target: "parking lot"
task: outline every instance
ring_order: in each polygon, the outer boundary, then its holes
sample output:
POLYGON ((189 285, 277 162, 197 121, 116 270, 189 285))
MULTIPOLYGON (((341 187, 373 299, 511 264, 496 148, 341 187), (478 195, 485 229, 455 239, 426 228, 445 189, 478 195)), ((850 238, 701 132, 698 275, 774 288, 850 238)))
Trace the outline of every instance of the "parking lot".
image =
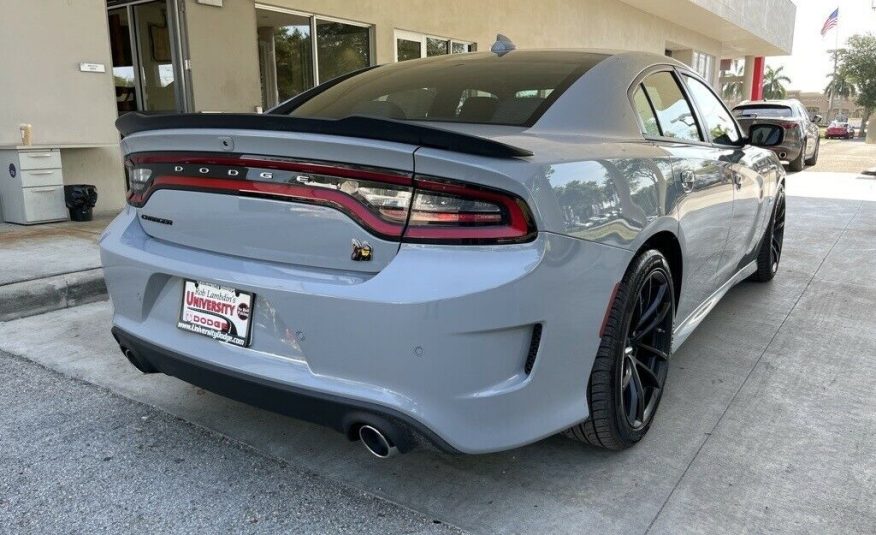
POLYGON ((876 523, 876 388, 876 244, 876 179, 853 174, 876 163, 876 146, 854 141, 825 141, 817 167, 788 177, 788 221, 780 275, 770 284, 743 283, 730 292, 672 359, 666 393, 652 430, 638 446, 618 454, 592 449, 558 436, 509 452, 476 456, 451 456, 424 449, 383 462, 333 432, 221 398, 170 377, 139 374, 125 361, 109 333, 111 307, 104 301, 0 324, 0 471, 0 531, 85 531, 93 529, 166 531, 252 531, 426 533, 462 530, 477 533, 870 533, 876 523))

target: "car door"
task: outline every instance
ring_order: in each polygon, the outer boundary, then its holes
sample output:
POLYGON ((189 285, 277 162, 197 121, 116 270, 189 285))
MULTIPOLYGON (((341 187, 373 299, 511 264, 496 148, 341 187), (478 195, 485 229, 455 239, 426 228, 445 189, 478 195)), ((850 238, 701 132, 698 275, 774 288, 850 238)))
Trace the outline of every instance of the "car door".
POLYGON ((753 259, 763 231, 761 223, 764 219, 765 186, 763 177, 749 165, 745 148, 742 144, 743 137, 738 126, 723 103, 706 84, 691 75, 683 74, 686 89, 698 112, 708 140, 711 144, 713 153, 717 157, 722 172, 732 185, 733 205, 727 237, 722 258, 718 264, 717 281, 722 284, 728 280, 753 259))
MULTIPOLYGON (((643 118, 643 132, 645 137, 671 153, 673 184, 678 193, 676 211, 679 223, 679 237, 684 252, 683 288, 677 309, 677 319, 682 322, 713 294, 720 285, 717 277, 732 216, 733 194, 732 180, 726 175, 721 158, 727 150, 714 147, 706 141, 694 110, 681 87, 678 76, 671 67, 667 66, 645 75, 631 93, 634 102, 645 100, 653 118, 643 118)), ((641 104, 635 104, 640 117, 647 112, 641 104)))
POLYGON ((808 159, 813 157, 817 149, 818 139, 820 135, 818 127, 811 119, 809 114, 803 106, 799 102, 795 102, 793 107, 800 118, 801 124, 807 141, 806 144, 806 153, 805 158, 808 159))

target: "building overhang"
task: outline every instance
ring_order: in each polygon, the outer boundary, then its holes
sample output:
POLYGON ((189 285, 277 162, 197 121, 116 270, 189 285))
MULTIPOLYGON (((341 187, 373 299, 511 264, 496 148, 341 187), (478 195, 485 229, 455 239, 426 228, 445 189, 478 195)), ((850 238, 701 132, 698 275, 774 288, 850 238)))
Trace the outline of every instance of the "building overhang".
POLYGON ((734 0, 730 2, 723 0, 621 0, 627 4, 690 30, 704 34, 722 42, 722 57, 728 58, 746 56, 777 56, 790 54, 793 42, 796 13, 796 5, 790 0, 734 0))

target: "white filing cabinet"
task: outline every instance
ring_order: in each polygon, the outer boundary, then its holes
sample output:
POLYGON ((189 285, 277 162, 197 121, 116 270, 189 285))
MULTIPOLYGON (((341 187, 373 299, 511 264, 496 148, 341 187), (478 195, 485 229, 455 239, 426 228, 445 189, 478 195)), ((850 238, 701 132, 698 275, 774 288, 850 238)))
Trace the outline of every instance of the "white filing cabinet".
POLYGON ((65 205, 63 179, 60 150, 56 148, 18 147, 0 150, 0 200, 3 218, 8 223, 31 224, 68 219, 68 212, 65 205))

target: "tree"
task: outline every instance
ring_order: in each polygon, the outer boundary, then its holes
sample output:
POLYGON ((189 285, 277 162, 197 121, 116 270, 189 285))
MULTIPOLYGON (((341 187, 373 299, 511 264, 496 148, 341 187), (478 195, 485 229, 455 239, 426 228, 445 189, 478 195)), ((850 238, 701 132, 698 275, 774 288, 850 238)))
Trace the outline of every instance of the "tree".
POLYGON ((825 96, 830 98, 849 99, 857 96, 857 89, 855 85, 850 79, 848 73, 838 69, 838 71, 828 76, 830 79, 824 90, 825 96))
MULTIPOLYGON (((723 84, 722 89, 722 97, 726 100, 742 99, 743 89, 743 82, 740 78, 723 84)), ((744 73, 742 67, 738 67, 736 72, 731 73, 731 76, 738 77, 742 77, 744 73)))
POLYGON ((791 80, 786 75, 782 74, 784 67, 780 67, 774 70, 771 66, 767 66, 764 74, 763 91, 763 95, 764 99, 783 99, 786 95, 786 90, 784 84, 790 84, 791 80))
MULTIPOLYGON (((863 124, 865 125, 870 115, 876 107, 876 36, 870 33, 853 35, 847 42, 847 47, 839 52, 838 70, 844 73, 857 88, 856 103, 864 108, 863 124)), ((861 137, 865 136, 861 128, 861 137)))
POLYGON ((313 86, 311 39, 309 27, 293 26, 286 26, 274 28, 274 36, 276 71, 276 79, 279 101, 281 102, 300 93, 313 86))

